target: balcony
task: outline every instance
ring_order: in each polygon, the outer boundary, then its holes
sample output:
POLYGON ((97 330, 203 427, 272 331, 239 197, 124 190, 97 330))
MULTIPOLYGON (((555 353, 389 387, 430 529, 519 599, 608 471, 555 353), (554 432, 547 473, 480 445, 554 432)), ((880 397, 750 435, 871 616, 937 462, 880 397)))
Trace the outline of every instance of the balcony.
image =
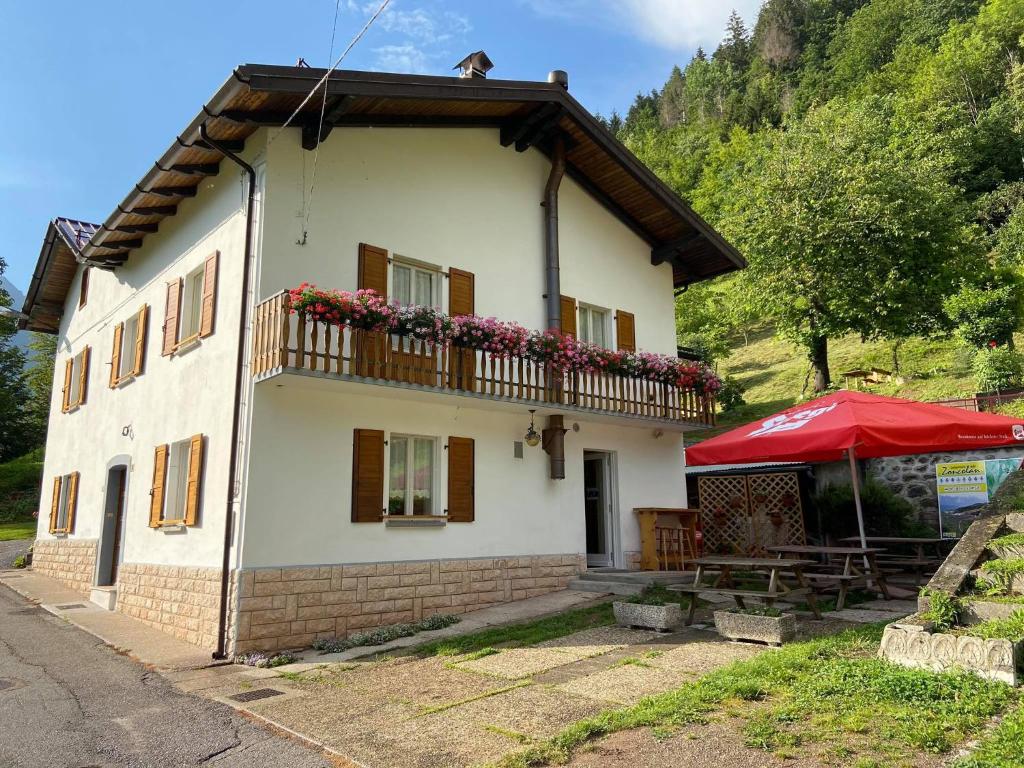
POLYGON ((251 366, 257 382, 284 374, 297 374, 329 379, 429 391, 540 408, 558 408, 601 416, 672 425, 676 427, 715 424, 714 397, 691 389, 640 378, 602 372, 588 373, 561 372, 525 357, 506 357, 478 350, 436 344, 393 333, 364 330, 311 320, 290 311, 288 292, 281 292, 256 305, 251 366))

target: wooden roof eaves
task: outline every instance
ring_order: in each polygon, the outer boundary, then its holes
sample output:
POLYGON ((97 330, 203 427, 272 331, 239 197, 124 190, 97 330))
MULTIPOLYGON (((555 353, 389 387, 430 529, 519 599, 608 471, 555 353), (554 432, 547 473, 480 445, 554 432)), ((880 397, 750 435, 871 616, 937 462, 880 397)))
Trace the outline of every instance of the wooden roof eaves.
POLYGON ((62 243, 74 254, 75 250, 66 240, 56 225, 55 220, 51 220, 48 225, 46 233, 26 295, 21 312, 26 316, 20 318, 17 324, 19 330, 29 330, 56 334, 56 330, 32 325, 32 311, 36 306, 56 249, 62 243))

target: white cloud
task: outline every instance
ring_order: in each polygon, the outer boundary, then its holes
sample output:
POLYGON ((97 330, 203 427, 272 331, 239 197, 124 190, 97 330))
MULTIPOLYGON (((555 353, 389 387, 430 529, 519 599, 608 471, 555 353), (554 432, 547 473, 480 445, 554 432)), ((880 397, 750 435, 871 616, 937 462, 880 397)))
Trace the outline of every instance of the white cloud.
MULTIPOLYGON (((377 70, 420 74, 446 72, 454 62, 464 56, 467 37, 473 28, 468 18, 458 13, 445 9, 442 0, 422 0, 415 4, 408 4, 401 0, 393 0, 377 20, 373 32, 382 43, 371 48, 374 57, 372 67, 377 70)), ((345 7, 351 15, 367 18, 380 7, 380 0, 346 0, 345 7)))
POLYGON ((616 29, 623 29, 645 41, 669 49, 689 49, 701 45, 708 48, 715 48, 723 37, 725 26, 731 10, 735 9, 743 18, 748 27, 752 27, 763 0, 732 0, 723 3, 716 0, 523 0, 532 10, 540 15, 564 20, 573 23, 588 23, 616 29))

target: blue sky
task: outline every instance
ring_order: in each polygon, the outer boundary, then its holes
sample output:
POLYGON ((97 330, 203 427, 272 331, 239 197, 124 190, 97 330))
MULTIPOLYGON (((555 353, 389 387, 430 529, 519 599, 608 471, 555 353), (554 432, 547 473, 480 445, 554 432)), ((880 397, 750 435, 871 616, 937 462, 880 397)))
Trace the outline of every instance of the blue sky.
MULTIPOLYGON (((300 55, 315 66, 327 66, 335 0, 252 0, 244 3, 219 0, 134 3, 106 0, 34 2, 1 0, 0 93, 4 107, 0 123, 0 221, 8 279, 23 291, 27 287, 48 220, 57 215, 102 222, 237 64, 249 62, 293 64, 300 55)), ((483 48, 495 63, 492 78, 544 80, 549 69, 567 69, 573 95, 594 112, 626 111, 637 91, 661 87, 673 64, 686 64, 698 44, 713 49, 734 6, 751 25, 761 0, 476 0, 394 0, 341 67, 444 75, 466 53, 483 48)), ((379 4, 379 0, 340 0, 336 57, 379 4)))

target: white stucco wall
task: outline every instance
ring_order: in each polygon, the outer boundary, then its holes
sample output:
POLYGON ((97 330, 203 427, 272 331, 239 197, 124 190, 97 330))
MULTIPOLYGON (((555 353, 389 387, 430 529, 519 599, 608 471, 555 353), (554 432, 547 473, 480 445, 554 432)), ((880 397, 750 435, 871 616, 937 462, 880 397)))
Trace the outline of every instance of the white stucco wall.
MULTIPOLYGON (((306 280, 325 288, 356 289, 358 243, 362 241, 441 268, 456 267, 476 274, 476 312, 541 330, 546 325, 544 307, 543 209, 540 204, 551 163, 536 149, 521 153, 501 146, 496 128, 336 128, 319 149, 313 195, 306 226, 305 205, 313 178, 313 153, 301 149, 298 129, 288 129, 271 143, 267 155, 267 189, 259 296, 265 297, 306 280), (306 245, 296 245, 306 229, 306 245)), ((674 306, 671 267, 650 265, 650 247, 566 176, 561 184, 559 208, 561 292, 585 303, 612 310, 621 309, 635 314, 638 348, 675 355, 674 306)), ((441 307, 447 309, 446 286, 441 307)))
MULTIPOLYGON (((80 471, 76 524, 71 538, 98 538, 101 532, 108 464, 117 456, 130 457, 124 536, 123 562, 217 566, 221 564, 233 393, 245 216, 246 180, 230 162, 223 162, 220 175, 203 181, 195 198, 181 201, 177 215, 161 221, 159 233, 146 236, 143 247, 133 252, 127 263, 113 272, 92 269, 86 307, 78 309, 80 270, 69 293, 59 335, 40 511, 39 538, 50 538, 48 523, 54 475, 80 471), (178 534, 148 528, 155 446, 187 438, 198 432, 206 436, 199 525, 178 534), (216 249, 220 252, 214 333, 187 351, 168 357, 161 357, 166 283, 196 268, 216 249), (138 311, 145 302, 150 308, 144 374, 114 390, 108 387, 114 326, 138 311), (60 412, 65 360, 88 344, 92 347, 87 402, 69 415, 60 412)), ((258 143, 251 141, 248 154, 252 155, 258 143)))
MULTIPOLYGON (((336 382, 302 381, 289 377, 281 387, 275 379, 256 385, 242 562, 245 567, 586 552, 582 453, 586 450, 613 451, 616 459, 622 551, 638 551, 639 539, 632 508, 646 506, 684 506, 681 435, 671 432, 656 438, 650 426, 630 427, 590 423, 568 415, 565 426, 578 422, 581 430, 566 433, 566 479, 550 480, 547 454, 539 447, 524 447, 524 459, 513 459, 513 441, 521 440, 529 421, 528 414, 459 405, 454 396, 431 395, 431 404, 399 397, 382 385, 376 395, 354 394, 352 388, 336 382), (470 437, 476 441, 475 521, 425 529, 392 528, 382 523, 352 523, 350 510, 353 430, 359 428, 438 437, 441 446, 448 436, 470 437)), ((447 506, 446 452, 439 448, 435 490, 439 510, 447 506)))

